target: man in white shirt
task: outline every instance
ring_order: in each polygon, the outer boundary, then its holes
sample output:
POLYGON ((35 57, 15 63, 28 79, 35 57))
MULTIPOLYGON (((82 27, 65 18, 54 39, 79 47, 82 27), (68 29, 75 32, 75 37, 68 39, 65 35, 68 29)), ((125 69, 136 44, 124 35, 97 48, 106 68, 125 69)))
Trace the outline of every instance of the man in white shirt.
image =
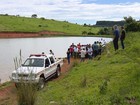
POLYGON ((84 62, 85 61, 86 49, 84 47, 81 51, 81 62, 84 62))

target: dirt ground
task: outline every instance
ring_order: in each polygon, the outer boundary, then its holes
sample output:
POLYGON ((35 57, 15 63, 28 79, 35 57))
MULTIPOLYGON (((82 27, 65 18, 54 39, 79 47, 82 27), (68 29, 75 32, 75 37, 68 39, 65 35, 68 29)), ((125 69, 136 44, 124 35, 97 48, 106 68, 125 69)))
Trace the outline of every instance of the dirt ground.
MULTIPOLYGON (((0 105, 17 105, 17 95, 16 97, 17 90, 14 85, 14 83, 11 83, 10 86, 9 86, 5 88, 0 90, 0 105)), ((71 64, 69 64, 67 63, 67 59, 64 59, 64 63, 62 67, 61 68, 61 76, 59 78, 51 80, 53 81, 57 81, 58 79, 62 79, 63 77, 67 75, 68 71, 72 68, 74 61, 74 59, 71 59, 71 64)))
POLYGON ((49 31, 42 31, 40 32, 0 32, 0 38, 28 38, 32 37, 30 38, 35 37, 40 37, 44 35, 52 36, 56 35, 54 36, 59 35, 63 35, 64 33, 63 32, 49 31))

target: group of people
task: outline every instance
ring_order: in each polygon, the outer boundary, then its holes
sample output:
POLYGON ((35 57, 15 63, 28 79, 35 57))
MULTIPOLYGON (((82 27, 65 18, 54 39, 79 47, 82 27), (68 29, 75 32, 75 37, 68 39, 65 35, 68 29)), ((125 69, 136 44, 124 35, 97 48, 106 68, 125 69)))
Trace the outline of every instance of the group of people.
MULTIPOLYGON (((92 44, 82 45, 80 43, 76 45, 73 43, 71 44, 67 51, 67 56, 68 64, 70 64, 70 59, 71 57, 76 58, 81 58, 80 62, 81 60, 81 62, 85 60, 85 58, 87 58, 92 59, 92 58, 97 56, 98 54, 101 55, 102 50, 103 46, 106 46, 100 41, 96 41, 91 45, 92 44)), ((121 28, 121 32, 119 29, 117 25, 116 24, 113 28, 114 34, 113 43, 115 51, 118 50, 119 46, 118 45, 119 38, 120 39, 122 48, 123 49, 125 48, 124 44, 124 40, 126 35, 126 32, 123 26, 121 28)))
POLYGON ((126 34, 125 30, 123 26, 121 28, 121 33, 119 30, 118 26, 116 24, 113 29, 114 29, 114 35, 113 42, 115 51, 118 50, 119 46, 118 45, 119 38, 120 38, 122 49, 124 49, 125 48, 124 43, 124 41, 126 34))
POLYGON ((92 44, 82 45, 80 43, 76 45, 73 43, 71 44, 67 51, 67 56, 68 64, 70 64, 70 58, 72 57, 76 59, 79 58, 81 58, 80 62, 81 60, 81 62, 85 61, 85 58, 93 59, 92 58, 97 56, 98 54, 101 55, 103 45, 102 42, 98 41, 96 41, 91 45, 92 44))

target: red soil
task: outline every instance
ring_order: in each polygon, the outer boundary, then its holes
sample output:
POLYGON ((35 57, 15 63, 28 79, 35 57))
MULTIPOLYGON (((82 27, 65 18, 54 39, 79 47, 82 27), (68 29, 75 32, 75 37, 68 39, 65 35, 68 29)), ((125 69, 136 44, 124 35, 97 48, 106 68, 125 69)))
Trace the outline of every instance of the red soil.
POLYGON ((51 35, 49 36, 57 35, 61 35, 65 34, 61 32, 49 31, 43 31, 39 32, 0 32, 0 38, 22 38, 35 37, 39 37, 43 35, 51 35))

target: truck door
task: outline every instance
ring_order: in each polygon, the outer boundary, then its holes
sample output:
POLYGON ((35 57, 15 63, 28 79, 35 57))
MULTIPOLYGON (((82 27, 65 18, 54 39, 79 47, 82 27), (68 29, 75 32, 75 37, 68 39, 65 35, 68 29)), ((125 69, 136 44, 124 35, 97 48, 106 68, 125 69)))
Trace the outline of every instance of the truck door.
POLYGON ((51 65, 50 63, 50 68, 52 69, 50 69, 52 74, 56 72, 56 66, 58 65, 55 65, 55 60, 53 56, 49 57, 51 65))
POLYGON ((45 63, 45 78, 47 78, 50 74, 50 62, 48 58, 46 58, 45 63))
POLYGON ((50 76, 55 73, 55 69, 56 69, 55 65, 55 61, 54 61, 53 57, 49 57, 49 58, 50 59, 46 58, 45 63, 45 76, 46 78, 50 76))

